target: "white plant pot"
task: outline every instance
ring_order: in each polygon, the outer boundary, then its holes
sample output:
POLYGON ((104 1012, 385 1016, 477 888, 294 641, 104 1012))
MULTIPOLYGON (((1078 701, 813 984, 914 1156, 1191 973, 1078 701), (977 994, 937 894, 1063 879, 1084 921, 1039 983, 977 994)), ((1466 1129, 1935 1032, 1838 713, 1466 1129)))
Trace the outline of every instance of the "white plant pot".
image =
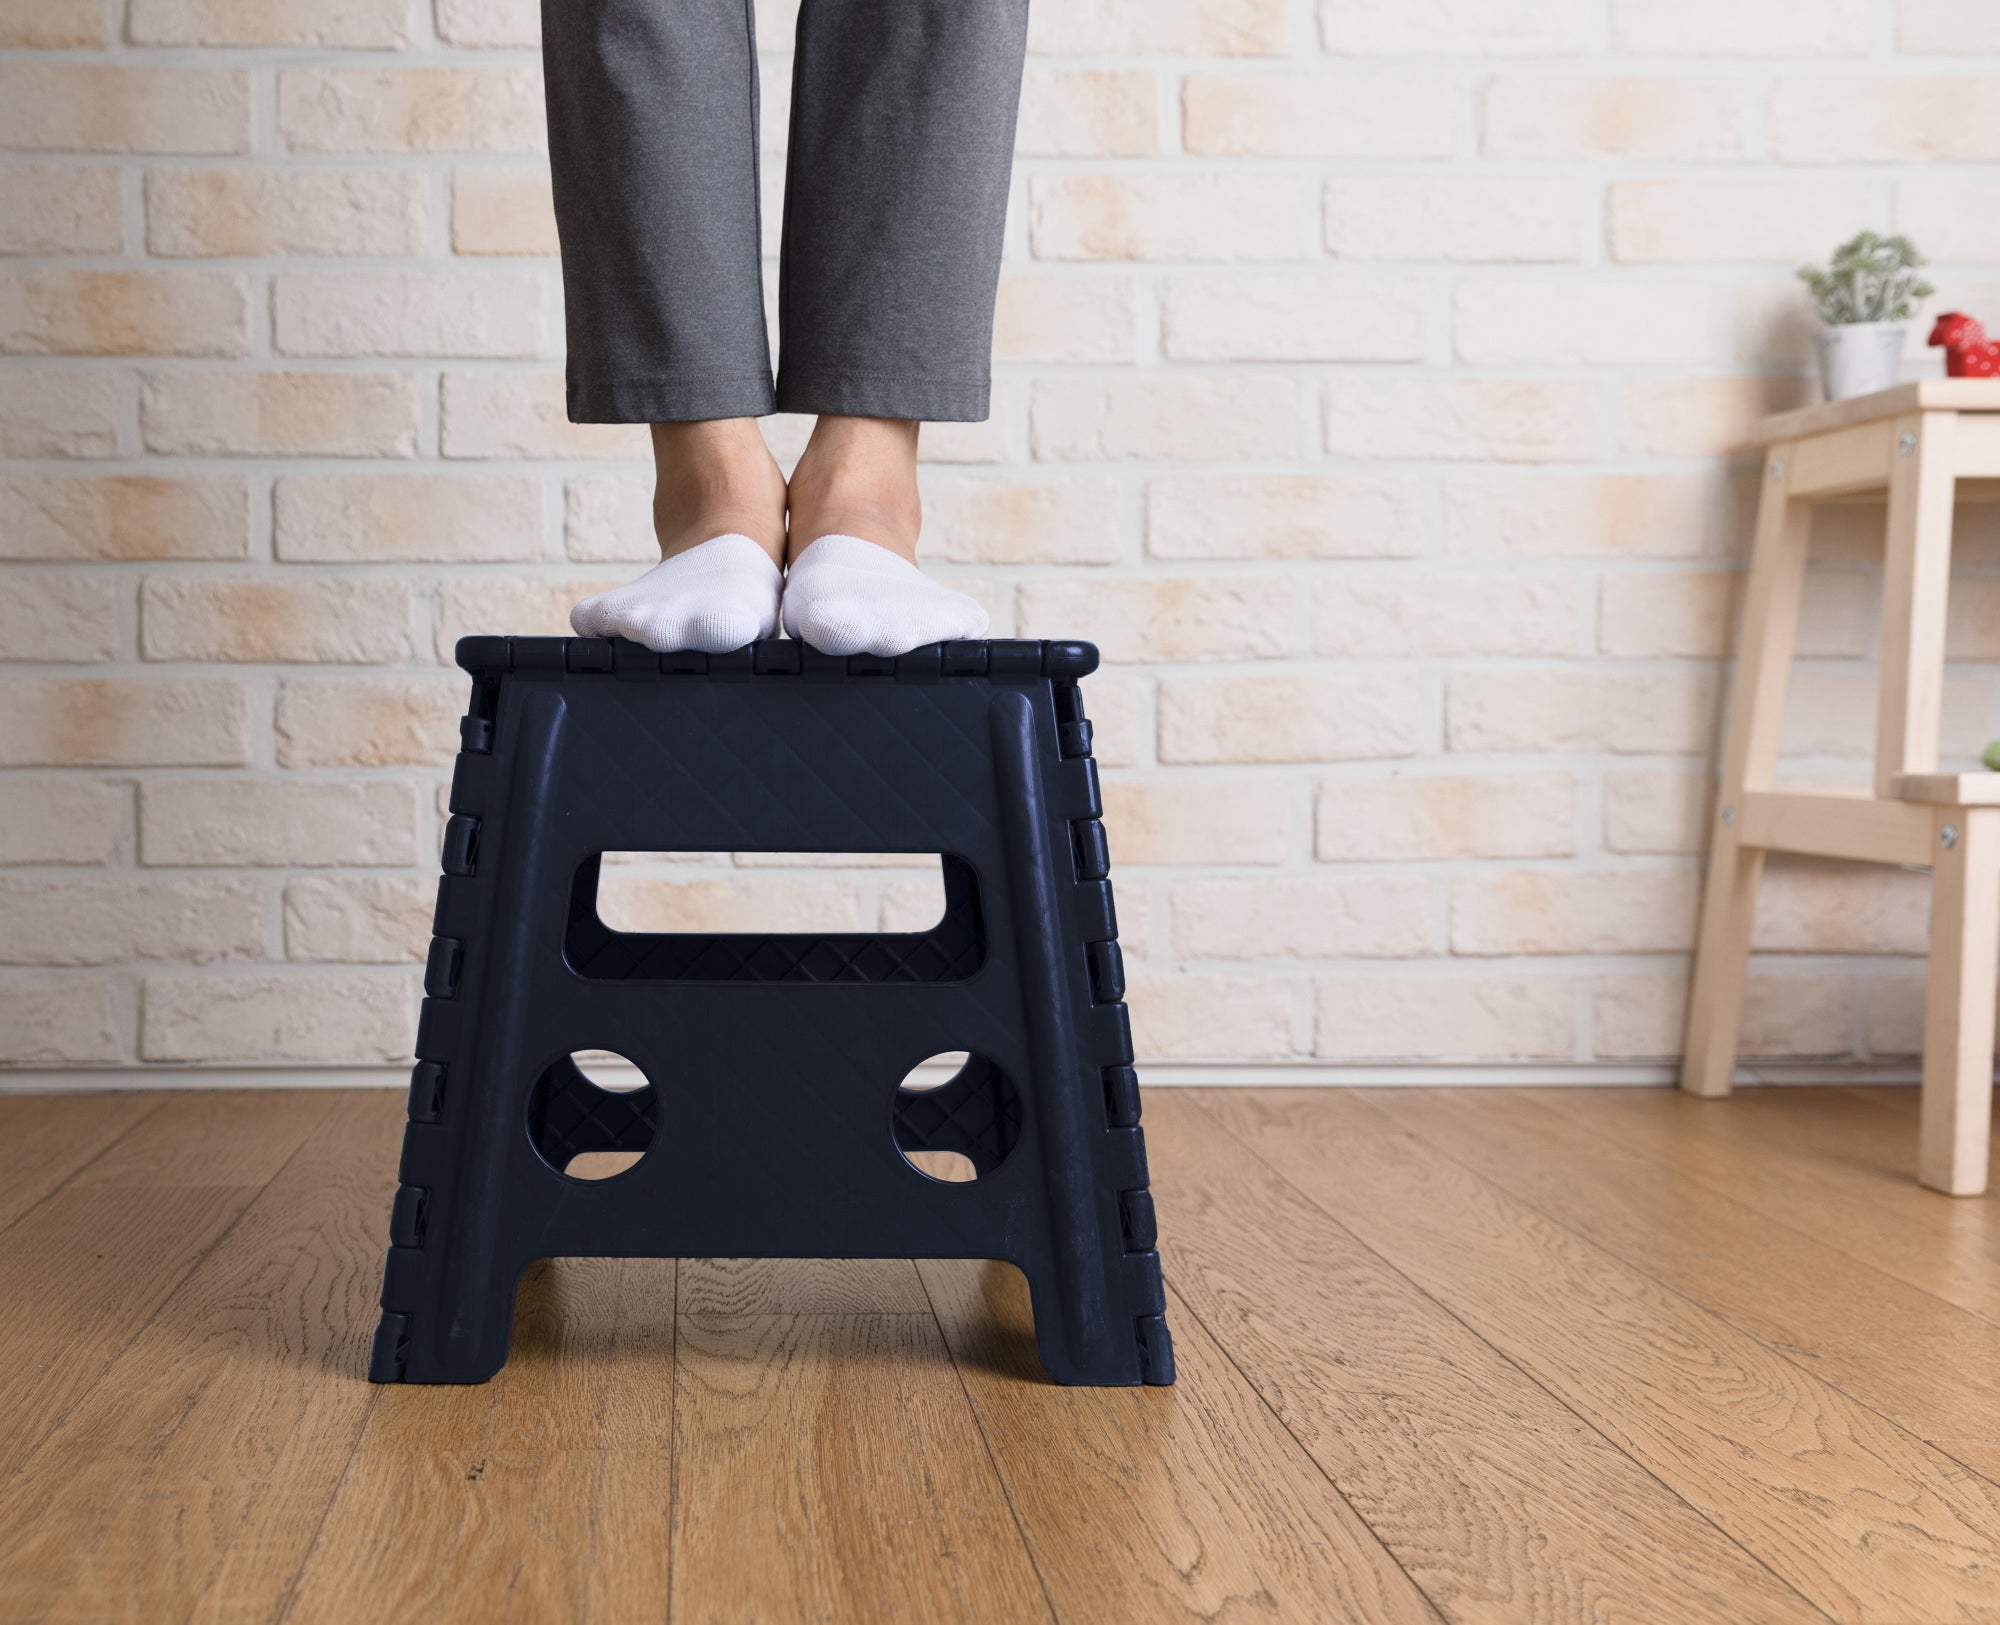
POLYGON ((1898 383, 1905 336, 1904 324, 1895 321, 1822 326, 1816 334, 1823 388, 1827 400, 1836 401, 1888 389, 1898 383))

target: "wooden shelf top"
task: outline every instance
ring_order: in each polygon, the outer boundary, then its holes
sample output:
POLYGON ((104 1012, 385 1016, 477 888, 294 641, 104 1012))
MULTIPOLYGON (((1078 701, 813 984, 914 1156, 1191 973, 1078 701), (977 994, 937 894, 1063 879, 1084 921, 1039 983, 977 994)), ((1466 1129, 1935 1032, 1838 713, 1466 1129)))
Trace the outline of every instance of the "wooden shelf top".
POLYGON ((1908 382, 1873 394, 1799 408, 1763 417, 1752 424, 1747 443, 1764 446, 1919 411, 2000 412, 2000 378, 1982 379, 1939 377, 1908 382))

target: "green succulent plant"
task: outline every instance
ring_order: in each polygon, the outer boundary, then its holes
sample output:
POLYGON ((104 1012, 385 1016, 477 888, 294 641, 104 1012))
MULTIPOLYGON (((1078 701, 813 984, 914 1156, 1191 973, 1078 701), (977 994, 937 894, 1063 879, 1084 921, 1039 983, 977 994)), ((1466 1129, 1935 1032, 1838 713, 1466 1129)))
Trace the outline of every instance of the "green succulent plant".
POLYGON ((1911 241, 1902 235, 1884 236, 1864 230, 1835 250, 1827 266, 1802 266, 1797 274, 1807 287, 1817 312, 1829 326, 1904 320, 1911 316, 1915 303, 1936 291, 1916 273, 1926 263, 1911 241))

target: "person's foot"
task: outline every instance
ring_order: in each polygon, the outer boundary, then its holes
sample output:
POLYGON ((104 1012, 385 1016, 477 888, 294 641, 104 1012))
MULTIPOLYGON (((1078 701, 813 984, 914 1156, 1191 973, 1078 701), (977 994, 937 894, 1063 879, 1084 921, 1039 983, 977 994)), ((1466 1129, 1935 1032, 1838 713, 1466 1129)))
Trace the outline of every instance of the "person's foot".
POLYGON ((796 563, 806 547, 824 535, 841 534, 863 537, 914 566, 922 515, 917 476, 918 422, 834 416, 821 416, 793 472, 789 487, 789 562, 796 563))
POLYGON ((985 636, 989 617, 977 601, 928 579, 916 567, 916 544, 922 521, 916 470, 917 423, 846 417, 821 417, 790 482, 789 563, 783 598, 783 623, 788 634, 827 654, 897 655, 928 643, 985 636))
POLYGON ((586 599, 572 609, 571 626, 580 636, 627 638, 659 651, 697 650, 724 652, 776 633, 785 537, 786 482, 751 418, 652 426, 657 473, 653 519, 663 561, 630 584, 586 599))
POLYGON ((695 650, 720 654, 776 634, 782 577, 766 551, 750 536, 734 533, 717 536, 676 553, 628 584, 581 600, 570 612, 571 627, 581 637, 624 637, 659 652, 695 650))

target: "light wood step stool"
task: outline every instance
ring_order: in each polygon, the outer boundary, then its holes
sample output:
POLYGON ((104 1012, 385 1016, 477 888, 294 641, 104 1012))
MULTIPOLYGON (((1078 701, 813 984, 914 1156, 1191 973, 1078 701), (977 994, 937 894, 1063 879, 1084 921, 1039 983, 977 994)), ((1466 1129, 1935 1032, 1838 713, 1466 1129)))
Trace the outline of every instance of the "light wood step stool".
POLYGON ((1921 1183, 1949 1194, 1976 1195, 1986 1190, 1994 1068, 1996 984, 2000 984, 2000 774, 1938 772, 1946 617, 1955 501, 1963 495, 2000 495, 2000 485, 1968 490, 1967 482, 2000 482, 2000 380, 1935 379, 1762 419, 1751 438, 1765 449, 1764 473, 1695 959, 1681 1085, 1692 1094, 1717 1098, 1731 1092, 1756 894, 1766 852, 1776 851, 1931 868, 1933 876, 1919 1165, 1921 1183), (1886 489, 1888 506, 1874 783, 1868 790, 1779 790, 1774 783, 1779 736, 1799 614, 1813 503, 1876 499, 1886 489))

